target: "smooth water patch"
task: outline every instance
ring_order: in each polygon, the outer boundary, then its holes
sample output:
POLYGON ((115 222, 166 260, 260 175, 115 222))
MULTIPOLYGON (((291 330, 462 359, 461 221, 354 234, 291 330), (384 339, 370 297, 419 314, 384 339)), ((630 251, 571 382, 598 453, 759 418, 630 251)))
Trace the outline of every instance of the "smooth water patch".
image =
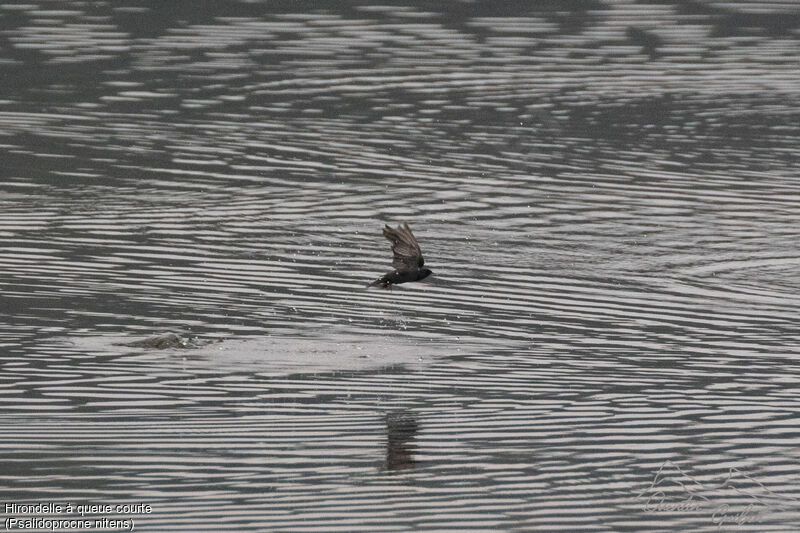
POLYGON ((129 355, 138 361, 162 359, 169 366, 177 364, 182 366, 213 369, 220 372, 248 370, 261 375, 284 375, 347 371, 364 371, 396 366, 416 367, 431 361, 466 349, 465 345, 454 347, 443 338, 404 337, 400 335, 346 334, 329 329, 303 337, 287 332, 260 337, 202 338, 190 335, 166 334, 145 337, 119 336, 85 336, 53 340, 62 343, 65 351, 101 356, 115 355, 120 363, 129 355))

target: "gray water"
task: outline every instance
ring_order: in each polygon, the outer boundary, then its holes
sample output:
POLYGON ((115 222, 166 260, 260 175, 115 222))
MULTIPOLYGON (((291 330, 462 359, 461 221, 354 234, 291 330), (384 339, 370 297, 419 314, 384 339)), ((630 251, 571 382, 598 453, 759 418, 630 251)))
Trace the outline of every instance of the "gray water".
MULTIPOLYGON (((0 503, 145 504, 151 512, 90 512, 90 517, 133 520, 137 531, 797 531, 800 527, 800 310, 800 175, 800 8, 795 1, 716 2, 712 1, 424 2, 405 3, 142 0, 75 2, 35 1, 0 5, 0 503), (391 268, 382 225, 411 224, 435 277, 386 292, 364 286, 391 268), (129 343, 170 331, 188 346, 150 349, 129 343)), ((5 511, 5 519, 76 517, 5 511)))

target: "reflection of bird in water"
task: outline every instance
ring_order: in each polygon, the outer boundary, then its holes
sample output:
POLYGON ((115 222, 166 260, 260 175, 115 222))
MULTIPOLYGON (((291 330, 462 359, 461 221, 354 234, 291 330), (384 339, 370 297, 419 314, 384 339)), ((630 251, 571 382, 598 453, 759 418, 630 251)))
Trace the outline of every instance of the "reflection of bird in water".
POLYGON ((415 462, 413 457, 413 453, 416 448, 412 441, 416 435, 418 428, 416 417, 408 411, 399 411, 386 413, 387 437, 388 437, 386 459, 386 468, 389 470, 404 470, 413 468, 415 462))
POLYGON ((390 288, 395 284, 422 280, 432 274, 431 270, 423 268, 424 262, 420 247, 408 224, 404 224, 394 229, 385 224, 383 235, 390 241, 393 254, 393 266, 395 270, 372 282, 367 286, 375 286, 379 285, 383 288, 390 288))

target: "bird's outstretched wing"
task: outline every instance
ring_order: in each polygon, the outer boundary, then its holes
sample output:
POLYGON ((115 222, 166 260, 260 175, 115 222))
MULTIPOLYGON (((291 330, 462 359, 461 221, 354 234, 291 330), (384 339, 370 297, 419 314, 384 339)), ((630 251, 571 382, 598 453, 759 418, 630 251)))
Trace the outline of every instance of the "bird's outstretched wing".
POLYGON ((417 241, 407 223, 404 224, 394 229, 385 224, 383 231, 383 235, 390 241, 393 254, 393 267, 399 271, 405 271, 416 270, 425 265, 420 247, 417 241))

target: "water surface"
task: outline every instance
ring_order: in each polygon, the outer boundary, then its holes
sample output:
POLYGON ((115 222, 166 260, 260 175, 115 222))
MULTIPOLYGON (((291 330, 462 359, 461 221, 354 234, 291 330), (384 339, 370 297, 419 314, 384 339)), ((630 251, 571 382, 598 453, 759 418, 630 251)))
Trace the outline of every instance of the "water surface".
POLYGON ((800 182, 797 178, 800 130, 800 12, 794 2, 420 2, 394 6, 354 3, 128 1, 122 2, 37 2, 0 5, 0 420, 2 502, 144 503, 153 506, 149 514, 123 514, 141 531, 428 531, 796 531, 800 524, 800 366, 798 362, 800 182), (391 265, 382 224, 409 221, 435 274, 430 283, 403 285, 390 292, 364 288, 391 265), (124 345, 172 330, 193 346, 157 349, 124 345))

